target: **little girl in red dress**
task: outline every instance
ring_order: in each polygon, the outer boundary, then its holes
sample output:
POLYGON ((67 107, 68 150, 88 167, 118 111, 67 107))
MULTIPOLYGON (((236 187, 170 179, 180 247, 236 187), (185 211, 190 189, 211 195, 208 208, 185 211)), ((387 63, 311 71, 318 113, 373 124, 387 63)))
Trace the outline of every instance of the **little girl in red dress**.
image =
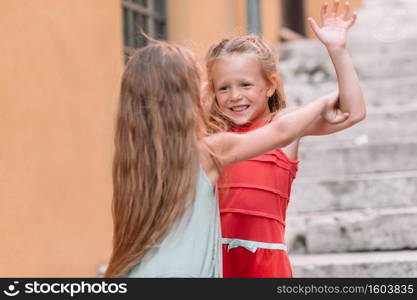
MULTIPOLYGON (((227 166, 223 171, 218 185, 222 232, 223 262, 223 277, 293 277, 292 270, 285 243, 285 233, 286 213, 290 198, 292 184, 297 172, 299 139, 284 148, 278 148, 252 159, 227 166)), ((217 122, 219 129, 234 132, 248 132, 269 123, 273 118, 278 118, 292 110, 299 109, 295 107, 287 108, 273 52, 266 42, 256 35, 246 35, 224 40, 211 47, 207 55, 208 95, 213 100, 210 107, 212 116, 216 116, 212 121, 217 122)), ((344 14, 337 16, 339 2, 335 1, 333 8, 326 16, 327 4, 323 5, 321 12, 323 26, 319 27, 312 18, 308 20, 314 32, 327 49, 336 71, 339 88, 328 99, 338 97, 339 107, 332 110, 328 110, 314 121, 302 136, 311 135, 326 135, 348 128, 365 118, 366 109, 362 91, 351 59, 346 47, 346 33, 357 17, 355 12, 348 21, 349 5, 346 1, 344 14)))
MULTIPOLYGON (((252 159, 227 166, 223 171, 225 175, 218 184, 222 227, 223 267, 223 277, 264 277, 269 275, 275 277, 292 277, 291 267, 286 250, 284 234, 285 230, 286 213, 291 189, 291 185, 296 175, 298 162, 288 158, 284 152, 278 148, 252 159)), ((232 132, 246 132, 259 127, 263 125, 264 121, 260 121, 254 125, 240 128, 231 128, 232 132)))

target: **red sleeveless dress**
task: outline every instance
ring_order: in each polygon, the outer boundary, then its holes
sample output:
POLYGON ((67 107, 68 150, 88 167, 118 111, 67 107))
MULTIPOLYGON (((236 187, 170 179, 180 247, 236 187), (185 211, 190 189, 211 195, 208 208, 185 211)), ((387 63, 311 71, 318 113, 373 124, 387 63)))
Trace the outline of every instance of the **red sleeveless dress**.
MULTIPOLYGON (((292 277, 292 271, 284 240, 286 215, 292 183, 297 172, 298 162, 290 160, 280 148, 251 159, 227 166, 224 170, 218 183, 219 201, 222 231, 223 265, 223 277, 292 277)), ((233 128, 231 132, 246 132, 264 125, 264 120, 253 125, 242 128, 233 128)))

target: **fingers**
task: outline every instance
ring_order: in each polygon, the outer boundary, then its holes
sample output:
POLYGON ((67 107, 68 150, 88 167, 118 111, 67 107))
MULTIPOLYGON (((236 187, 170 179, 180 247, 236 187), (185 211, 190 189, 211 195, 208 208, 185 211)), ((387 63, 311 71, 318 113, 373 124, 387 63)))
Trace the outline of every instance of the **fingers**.
POLYGON ((321 23, 323 24, 326 17, 327 10, 328 6, 328 4, 326 1, 322 6, 320 11, 320 15, 321 23))
POLYGON ((338 97, 339 95, 339 90, 340 89, 336 88, 331 92, 328 94, 331 95, 333 97, 338 97))
POLYGON ((338 8, 339 6, 339 2, 340 4, 339 0, 335 0, 333 5, 332 14, 331 12, 332 17, 338 16, 337 15, 338 8))
POLYGON ((349 113, 343 113, 339 108, 336 113, 336 115, 334 115, 331 121, 331 123, 336 124, 341 123, 345 121, 349 118, 349 113))
POLYGON ((339 98, 339 90, 337 89, 333 90, 335 91, 330 92, 327 96, 329 100, 329 102, 333 104, 337 103, 337 102, 339 98))
POLYGON ((349 113, 343 113, 341 110, 340 112, 340 122, 342 122, 346 121, 349 117, 349 113))
POLYGON ((338 123, 341 123, 345 121, 349 118, 349 113, 342 113, 338 115, 335 121, 338 123))
POLYGON ((311 16, 310 18, 309 16, 308 21, 312 29, 317 36, 320 29, 319 25, 316 22, 311 16))
POLYGON ((350 3, 351 2, 347 1, 345 3, 344 13, 343 11, 342 19, 345 20, 348 18, 350 7, 350 3))
POLYGON ((350 20, 347 25, 348 30, 355 22, 357 18, 357 13, 355 10, 355 13, 354 11, 350 20))

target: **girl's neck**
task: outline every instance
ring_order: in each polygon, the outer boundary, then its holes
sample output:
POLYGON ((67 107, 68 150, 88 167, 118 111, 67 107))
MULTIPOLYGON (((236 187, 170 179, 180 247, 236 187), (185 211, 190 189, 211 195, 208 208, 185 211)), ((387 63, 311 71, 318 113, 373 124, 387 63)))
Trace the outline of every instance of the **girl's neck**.
POLYGON ((245 132, 253 130, 263 126, 266 122, 267 123, 270 118, 270 116, 266 116, 266 117, 260 119, 254 122, 243 125, 237 125, 232 123, 230 130, 230 131, 235 132, 245 132))

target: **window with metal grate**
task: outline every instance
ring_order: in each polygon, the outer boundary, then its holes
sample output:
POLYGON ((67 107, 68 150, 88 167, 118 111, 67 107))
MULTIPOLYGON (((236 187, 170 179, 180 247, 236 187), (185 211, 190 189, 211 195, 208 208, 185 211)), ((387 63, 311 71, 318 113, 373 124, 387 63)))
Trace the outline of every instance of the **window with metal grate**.
POLYGON ((126 61, 135 49, 146 46, 147 42, 146 38, 141 33, 141 31, 153 38, 160 39, 166 39, 166 0, 122 0, 123 27, 124 51, 126 61))

